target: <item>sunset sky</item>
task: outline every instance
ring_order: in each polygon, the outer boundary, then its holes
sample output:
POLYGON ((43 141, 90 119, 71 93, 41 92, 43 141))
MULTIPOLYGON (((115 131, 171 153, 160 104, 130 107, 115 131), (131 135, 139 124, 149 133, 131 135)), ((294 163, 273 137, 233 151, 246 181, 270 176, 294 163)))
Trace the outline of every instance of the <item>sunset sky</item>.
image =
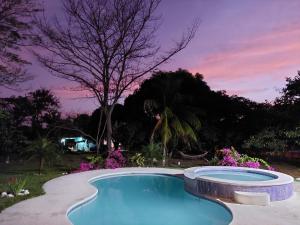
MULTIPOLYGON (((184 30, 190 25, 195 18, 199 18, 201 23, 196 36, 188 47, 177 55, 167 64, 158 68, 164 70, 175 70, 179 68, 186 69, 193 73, 202 73, 206 82, 215 90, 226 90, 228 94, 236 94, 260 102, 266 100, 271 101, 280 94, 279 90, 284 86, 286 77, 295 76, 300 68, 300 1, 296 0, 188 0, 162 0, 158 13, 162 15, 163 20, 157 38, 163 47, 171 46, 173 40, 179 39, 184 30)), ((8 96, 12 94, 16 95, 42 87, 51 89, 60 98, 63 112, 90 112, 98 106, 94 100, 84 98, 85 94, 75 92, 69 90, 74 84, 64 80, 54 77, 37 63, 33 56, 26 52, 24 54, 28 60, 33 61, 32 65, 27 68, 35 77, 35 79, 22 85, 24 92, 16 92, 1 89, 1 95, 8 96)), ((44 5, 46 9, 46 14, 51 17, 56 14, 61 15, 61 5, 60 0, 45 1, 44 5)))

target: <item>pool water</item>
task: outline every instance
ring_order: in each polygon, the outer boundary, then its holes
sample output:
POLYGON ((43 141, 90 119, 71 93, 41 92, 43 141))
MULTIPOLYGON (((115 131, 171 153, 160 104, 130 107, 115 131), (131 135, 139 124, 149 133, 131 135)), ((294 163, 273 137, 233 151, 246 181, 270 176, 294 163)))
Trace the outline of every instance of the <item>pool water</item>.
POLYGON ((258 173, 250 171, 240 171, 230 170, 216 171, 213 170, 209 171, 202 171, 197 174, 200 176, 202 176, 216 178, 229 180, 240 181, 264 181, 276 179, 276 177, 275 176, 270 174, 271 175, 260 173, 258 173))
POLYGON ((100 179, 92 183, 98 190, 97 196, 92 200, 72 210, 68 215, 69 218, 74 225, 227 225, 232 221, 232 216, 229 210, 216 202, 197 197, 187 193, 184 189, 184 181, 177 177, 158 175, 128 175, 124 176, 117 176, 100 179))

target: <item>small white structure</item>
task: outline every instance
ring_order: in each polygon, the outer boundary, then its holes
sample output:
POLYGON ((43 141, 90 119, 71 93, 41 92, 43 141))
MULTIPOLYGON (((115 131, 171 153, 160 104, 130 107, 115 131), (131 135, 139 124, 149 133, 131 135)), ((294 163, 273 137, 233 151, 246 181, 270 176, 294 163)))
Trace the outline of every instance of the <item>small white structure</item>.
POLYGON ((235 191, 234 194, 234 200, 238 203, 251 205, 255 205, 266 206, 270 204, 270 196, 268 193, 262 192, 247 192, 235 191))

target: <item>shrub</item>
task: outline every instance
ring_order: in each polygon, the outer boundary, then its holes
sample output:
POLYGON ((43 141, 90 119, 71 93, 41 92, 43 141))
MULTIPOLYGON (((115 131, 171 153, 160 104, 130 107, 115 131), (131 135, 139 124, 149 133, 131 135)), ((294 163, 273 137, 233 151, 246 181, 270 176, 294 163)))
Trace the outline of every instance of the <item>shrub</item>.
POLYGON ((27 182, 27 178, 23 179, 14 177, 10 179, 9 180, 7 185, 8 187, 8 191, 16 196, 25 186, 27 182))
POLYGON ((248 156, 249 155, 243 154, 239 154, 233 147, 231 148, 224 148, 218 151, 217 151, 216 155, 213 159, 213 162, 211 162, 212 165, 212 163, 223 166, 235 166, 244 167, 255 168, 259 168, 263 167, 269 170, 274 170, 267 162, 262 159, 248 156))
POLYGON ((162 151, 161 144, 159 143, 155 143, 151 142, 151 143, 142 147, 143 155, 144 153, 146 160, 147 158, 147 164, 154 165, 158 163, 162 158, 162 151))
POLYGON ((300 129, 298 126, 296 129, 290 130, 281 130, 277 128, 267 128, 255 135, 250 137, 249 139, 244 142, 243 147, 247 149, 261 150, 278 151, 283 151, 287 149, 292 150, 298 150, 300 146, 300 129))
POLYGON ((74 173, 83 172, 91 170, 96 169, 94 166, 94 164, 85 162, 81 162, 79 167, 80 168, 72 172, 74 173))
POLYGON ((93 165, 94 168, 99 168, 103 166, 104 162, 103 158, 99 155, 95 156, 87 156, 86 158, 89 163, 93 165))
POLYGON ((123 167, 125 166, 126 161, 120 149, 116 149, 118 150, 114 150, 110 152, 109 152, 108 156, 105 161, 105 168, 108 169, 113 169, 123 167))
POLYGON ((130 160, 132 164, 132 165, 142 167, 145 165, 145 157, 140 153, 136 153, 135 155, 130 158, 130 160))

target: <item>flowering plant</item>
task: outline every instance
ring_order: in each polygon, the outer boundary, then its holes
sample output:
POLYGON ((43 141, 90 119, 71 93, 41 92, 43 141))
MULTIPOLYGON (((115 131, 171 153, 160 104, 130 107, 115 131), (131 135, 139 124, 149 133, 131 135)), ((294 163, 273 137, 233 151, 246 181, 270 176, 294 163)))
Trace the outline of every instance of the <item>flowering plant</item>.
POLYGON ((126 161, 123 155, 122 154, 121 149, 117 149, 110 152, 109 152, 108 156, 105 161, 105 168, 108 169, 113 169, 123 167, 125 166, 126 161))
POLYGON ((72 172, 74 173, 81 172, 90 171, 88 170, 98 169, 99 167, 92 163, 82 162, 81 161, 79 168, 76 170, 72 172))
POLYGON ((254 168, 261 168, 261 166, 263 166, 269 170, 274 170, 267 162, 262 159, 258 158, 251 157, 245 154, 240 154, 232 147, 230 148, 224 148, 218 151, 216 157, 217 158, 219 159, 217 165, 226 166, 236 166, 254 168))

